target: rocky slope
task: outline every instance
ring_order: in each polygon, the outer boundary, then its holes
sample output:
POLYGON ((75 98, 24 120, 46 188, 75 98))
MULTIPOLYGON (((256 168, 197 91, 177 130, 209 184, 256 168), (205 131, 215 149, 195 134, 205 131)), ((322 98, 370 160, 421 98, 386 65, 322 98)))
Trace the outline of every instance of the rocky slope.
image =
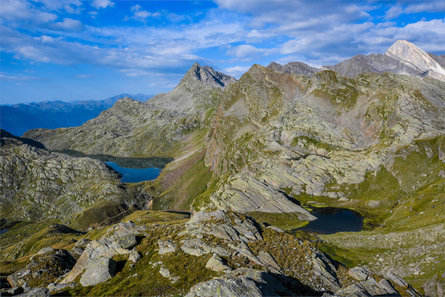
POLYGON ((430 55, 410 42, 403 40, 399 40, 392 45, 387 51, 385 55, 401 61, 411 67, 418 70, 420 72, 424 73, 425 76, 439 79, 440 80, 445 80, 445 69, 430 55))
POLYGON ((50 152, 37 143, 24 139, 15 137, 1 129, 0 148, 0 211, 1 217, 11 221, 18 220, 32 220, 53 219, 68 224, 81 222, 72 222, 75 217, 87 209, 100 204, 114 204, 119 209, 125 209, 137 202, 126 191, 124 186, 120 182, 120 178, 116 172, 110 169, 102 162, 88 158, 75 158, 62 154, 50 152))
POLYGON ((74 150, 89 154, 104 154, 118 156, 161 156, 172 157, 194 138, 200 136, 199 131, 205 125, 207 109, 215 104, 218 92, 236 79, 218 72, 209 67, 205 67, 195 64, 189 70, 176 88, 169 93, 157 95, 147 102, 139 102, 128 98, 122 99, 115 103, 113 107, 103 112, 96 118, 87 122, 81 126, 72 128, 62 128, 54 130, 37 129, 26 132, 24 137, 31 138, 43 143, 50 150, 74 150), (72 142, 73 138, 79 141, 72 142))
POLYGON ((429 77, 445 81, 445 64, 442 56, 437 56, 426 52, 409 42, 404 40, 398 40, 383 54, 358 55, 334 65, 324 66, 320 68, 312 67, 306 64, 299 62, 293 62, 283 65, 273 62, 267 67, 276 71, 294 74, 310 75, 323 70, 332 70, 344 76, 354 78, 361 74, 368 73, 392 73, 401 74, 423 78, 424 77, 429 77))
POLYGON ((391 75, 363 75, 355 80, 343 78, 333 72, 325 71, 315 74, 311 79, 278 73, 260 66, 255 66, 238 81, 230 86, 216 118, 207 145, 206 163, 215 172, 222 175, 230 171, 230 178, 218 180, 218 190, 209 198, 215 204, 245 210, 243 205, 251 199, 260 203, 268 200, 267 195, 274 197, 276 203, 280 195, 276 190, 286 191, 296 196, 301 194, 337 198, 354 198, 344 190, 330 191, 329 184, 346 185, 361 184, 369 173, 379 171, 381 167, 392 163, 393 155, 398 148, 408 145, 415 139, 427 139, 443 135, 445 124, 442 114, 445 106, 443 85, 407 77, 391 75))
POLYGON ((420 77, 429 77, 445 81, 445 70, 442 58, 429 54, 408 41, 402 40, 398 40, 383 54, 359 55, 346 60, 336 65, 330 66, 324 66, 324 68, 333 70, 345 76, 351 77, 355 77, 360 74, 364 73, 373 72, 381 73, 385 72, 403 74, 420 77))
MULTIPOLYGON (((380 65, 370 73, 342 75, 334 71, 326 70, 304 75, 292 73, 304 66, 288 67, 272 66, 268 68, 255 65, 237 81, 227 85, 208 69, 194 65, 174 91, 154 98, 152 105, 123 100, 97 118, 79 127, 69 129, 29 131, 26 135, 54 149, 68 148, 84 152, 134 156, 164 156, 176 158, 163 171, 158 179, 144 184, 144 190, 153 198, 152 207, 156 209, 228 210, 253 215, 267 223, 278 222, 290 230, 314 218, 306 208, 333 206, 353 209, 365 216, 365 232, 323 236, 321 247, 333 257, 350 265, 366 265, 383 275, 393 269, 414 283, 417 289, 434 278, 443 283, 443 258, 434 251, 445 245, 443 231, 445 222, 440 213, 445 210, 444 184, 445 180, 445 117, 445 82, 421 74, 406 62, 386 56, 377 56, 386 67, 392 67, 386 60, 395 61, 394 72, 413 71, 411 76, 382 72, 380 65), (417 241, 424 244, 422 250, 416 247, 417 241), (398 240, 399 236, 407 239, 411 244, 398 240), (178 103, 184 97, 184 107, 178 103)), ((208 288, 232 281, 246 284, 237 273, 208 284, 208 288)), ((262 274, 250 273, 260 283, 264 281, 262 274)), ((206 288, 198 286, 197 292, 206 288)))
POLYGON ((383 276, 363 267, 348 268, 332 260, 308 241, 285 233, 278 229, 259 225, 251 218, 242 215, 221 211, 196 213, 189 221, 179 214, 137 211, 118 224, 100 230, 100 234, 72 235, 71 240, 55 249, 47 246, 34 254, 28 254, 23 264, 24 268, 8 275, 7 280, 12 289, 3 289, 3 293, 24 291, 34 295, 38 292, 45 296, 50 294, 68 295, 163 296, 183 295, 190 296, 318 296, 367 296, 385 295, 420 296, 409 284, 392 272, 388 272, 383 276))
POLYGON ((159 94, 152 98, 148 103, 151 108, 156 109, 164 109, 182 113, 195 113, 201 110, 204 110, 213 104, 211 97, 209 99, 212 89, 222 89, 236 80, 232 77, 217 71, 208 66, 201 67, 197 62, 191 68, 184 76, 178 86, 171 91, 165 94, 159 94))

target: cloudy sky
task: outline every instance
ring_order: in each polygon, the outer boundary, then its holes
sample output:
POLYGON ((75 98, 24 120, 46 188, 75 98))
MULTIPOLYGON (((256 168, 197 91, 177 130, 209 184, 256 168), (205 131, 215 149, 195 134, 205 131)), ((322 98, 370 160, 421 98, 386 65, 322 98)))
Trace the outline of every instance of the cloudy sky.
POLYGON ((302 61, 314 66, 333 64, 357 54, 382 53, 396 40, 403 39, 410 41, 427 51, 437 54, 445 54, 445 1, 365 1, 261 0, 169 1, 79 0, 0 0, 0 45, 1 57, 0 80, 0 103, 5 104, 49 100, 101 99, 124 92, 131 93, 153 94, 171 90, 194 62, 212 66, 217 70, 239 77, 254 63, 266 65, 272 61, 283 63, 294 61, 302 61))

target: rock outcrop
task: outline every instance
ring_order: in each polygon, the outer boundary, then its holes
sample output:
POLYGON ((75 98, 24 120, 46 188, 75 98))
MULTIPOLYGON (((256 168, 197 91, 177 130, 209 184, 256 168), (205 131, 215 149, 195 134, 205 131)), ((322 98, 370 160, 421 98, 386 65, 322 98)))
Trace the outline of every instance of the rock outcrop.
MULTIPOLYGON (((340 263, 333 261, 310 242, 289 234, 262 227, 253 219, 241 214, 219 210, 212 212, 198 212, 186 222, 182 220, 164 221, 145 221, 150 212, 139 211, 137 215, 131 215, 134 221, 126 221, 109 227, 101 238, 91 241, 79 241, 78 246, 86 244, 85 249, 70 272, 57 279, 52 278, 45 283, 24 283, 26 275, 34 275, 36 271, 23 270, 22 283, 13 284, 14 287, 24 286, 25 292, 30 292, 37 287, 47 286, 52 293, 63 294, 68 288, 71 293, 95 294, 108 295, 110 291, 117 295, 127 289, 129 293, 148 296, 157 295, 156 286, 168 288, 168 295, 205 296, 313 296, 365 296, 409 294, 414 297, 420 295, 406 282, 394 273, 388 272, 385 276, 377 274, 368 268, 360 267, 349 269, 340 263), (142 277, 147 278, 155 288, 147 294, 145 283, 139 283, 142 277), (195 242, 195 252, 189 252, 183 247, 191 242, 195 242), (135 262, 130 259, 134 252, 138 252, 139 260, 135 262), (187 271, 185 267, 199 263, 192 271, 187 271), (177 245, 182 249, 171 248, 177 245), (161 248, 155 253, 157 247, 161 248)), ((60 252, 60 250, 44 248, 35 258, 60 252)), ((10 275, 8 279, 17 278, 16 274, 10 275)))
POLYGON ((213 279, 209 281, 197 284, 191 288, 185 297, 201 297, 222 296, 226 297, 247 296, 257 297, 264 296, 299 296, 295 293, 288 289, 277 279, 270 273, 251 269, 240 268, 221 277, 213 279))
POLYGON ((121 182, 119 175, 110 169, 102 162, 88 158, 77 158, 58 153, 53 153, 47 150, 40 144, 27 139, 15 137, 1 129, 0 147, 0 213, 3 218, 18 220, 35 220, 52 218, 57 219, 64 223, 70 224, 76 215, 98 203, 120 203, 132 205, 137 202, 129 196, 121 182))
POLYGON ((66 284, 73 282, 77 277, 81 275, 80 283, 84 286, 89 286, 98 284, 106 281, 112 277, 116 270, 116 264, 112 258, 117 255, 128 255, 132 262, 134 262, 136 255, 134 255, 135 251, 129 250, 137 244, 136 235, 144 231, 144 226, 136 226, 132 221, 117 224, 110 228, 105 236, 98 240, 94 240, 88 243, 71 271, 66 275, 61 283, 66 284))

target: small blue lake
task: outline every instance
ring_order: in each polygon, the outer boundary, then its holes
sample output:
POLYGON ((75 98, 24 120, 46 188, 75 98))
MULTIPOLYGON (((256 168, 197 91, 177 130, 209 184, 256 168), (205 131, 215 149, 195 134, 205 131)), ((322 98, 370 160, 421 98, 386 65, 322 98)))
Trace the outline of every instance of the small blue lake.
POLYGON ((135 183, 150 180, 156 179, 159 175, 162 169, 157 167, 139 168, 127 168, 119 166, 117 163, 110 161, 106 161, 105 163, 116 171, 120 173, 122 177, 121 181, 125 183, 135 183))
POLYGON ((318 218, 316 220, 312 221, 303 227, 292 231, 305 231, 318 233, 323 234, 332 234, 340 232, 357 232, 362 230, 363 226, 363 217, 358 213, 354 211, 347 209, 327 207, 325 208, 314 208, 311 213, 318 218))

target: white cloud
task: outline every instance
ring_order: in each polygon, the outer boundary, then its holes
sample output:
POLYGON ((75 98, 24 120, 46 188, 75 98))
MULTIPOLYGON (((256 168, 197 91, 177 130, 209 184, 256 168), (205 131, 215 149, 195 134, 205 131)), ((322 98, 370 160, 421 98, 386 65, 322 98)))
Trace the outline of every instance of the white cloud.
POLYGON ((385 18, 389 20, 392 19, 396 18, 401 15, 404 11, 402 7, 398 5, 396 5, 387 10, 385 14, 385 18))
POLYGON ((229 49, 228 52, 229 54, 233 55, 238 58, 252 57, 259 54, 265 53, 267 51, 264 49, 260 49, 248 44, 243 44, 245 45, 240 45, 232 49, 229 49))
POLYGON ((357 39, 358 42, 361 42, 367 45, 372 49, 382 52, 386 50, 391 44, 397 40, 407 40, 415 44, 426 51, 435 52, 445 52, 445 43, 439 41, 445 40, 445 19, 437 20, 421 21, 409 24, 403 27, 374 28, 360 35, 357 39))
POLYGON ((91 2, 91 6, 97 9, 104 9, 108 7, 113 7, 115 3, 110 0, 94 0, 91 2))
POLYGON ((228 67, 224 69, 223 68, 223 72, 230 75, 239 78, 242 74, 246 73, 249 70, 251 66, 234 66, 232 67, 228 67))
MULTIPOLYGON (((371 22, 368 11, 374 7, 356 5, 349 2, 334 3, 330 2, 314 3, 287 1, 240 1, 230 0, 218 2, 221 7, 210 11, 196 22, 171 23, 164 25, 125 26, 121 24, 99 27, 84 25, 79 21, 72 18, 60 18, 49 9, 56 9, 59 16, 67 4, 78 8, 78 0, 62 0, 59 5, 55 0, 38 0, 40 4, 18 0, 0 0, 9 5, 0 5, 0 16, 8 21, 8 26, 0 21, 0 46, 2 51, 14 54, 17 58, 37 62, 49 62, 67 65, 86 64, 116 68, 127 76, 152 76, 158 73, 172 72, 177 73, 197 61, 208 61, 225 69, 228 73, 237 76, 248 70, 248 66, 227 67, 233 63, 238 65, 254 59, 262 61, 272 56, 280 62, 301 61, 317 66, 335 63, 359 53, 383 52, 397 39, 407 39, 428 51, 445 52, 444 45, 438 40, 445 40, 444 20, 423 21, 400 27, 391 22, 379 23, 371 22), (33 27, 32 33, 17 29, 16 22, 28 25, 35 15, 40 15, 40 19, 46 21, 33 27), (219 49, 222 56, 215 55, 206 60, 203 52, 219 49)), ((136 4, 130 8, 132 17, 142 21, 162 14, 163 20, 168 20, 169 11, 149 12, 142 5, 136 4)), ((101 9, 115 4, 107 0, 96 0, 90 4, 101 9)), ((405 6, 404 9, 418 10, 427 8, 416 6, 405 6)), ((401 13, 395 9, 386 15, 401 13)))
POLYGON ((417 3, 409 5, 408 6, 405 10, 406 13, 410 13, 429 12, 445 12, 445 2, 442 0, 431 0, 433 1, 429 1, 421 3, 417 3))
POLYGON ((160 16, 160 13, 158 12, 150 12, 146 10, 143 10, 141 6, 138 4, 135 5, 131 7, 131 11, 134 13, 131 19, 139 20, 140 21, 144 21, 149 17, 155 17, 160 16))
POLYGON ((403 7, 399 4, 391 7, 386 11, 385 18, 388 19, 393 19, 403 14, 419 13, 424 12, 445 12, 445 1, 441 0, 433 0, 426 2, 414 2, 414 4, 409 4, 403 7))
POLYGON ((25 20, 34 23, 45 23, 53 21, 57 19, 57 15, 39 10, 34 8, 30 3, 23 0, 2 0, 0 7, 0 18, 5 20, 14 22, 21 21, 25 20))
POLYGON ((304 23, 309 19, 317 19, 319 24, 326 26, 331 24, 326 18, 332 19, 334 16, 337 21, 346 22, 370 17, 366 11, 370 6, 351 4, 351 2, 331 1, 314 1, 296 0, 292 1, 284 0, 276 0, 272 1, 256 0, 243 1, 233 0, 216 0, 216 3, 222 8, 249 14, 253 16, 251 24, 255 29, 262 28, 268 24, 274 25, 276 30, 281 32, 285 27, 297 23, 304 23))
POLYGON ((23 75, 10 75, 2 73, 0 73, 0 80, 18 81, 22 81, 37 80, 41 79, 40 77, 23 75))
POLYGON ((80 21, 69 18, 64 18, 62 22, 58 22, 53 24, 53 28, 58 29, 70 31, 77 31, 83 29, 83 25, 80 21))
POLYGON ((59 10, 63 8, 64 9, 70 13, 74 12, 76 8, 82 5, 82 2, 79 0, 30 0, 33 2, 38 3, 42 3, 47 9, 52 10, 59 10))

